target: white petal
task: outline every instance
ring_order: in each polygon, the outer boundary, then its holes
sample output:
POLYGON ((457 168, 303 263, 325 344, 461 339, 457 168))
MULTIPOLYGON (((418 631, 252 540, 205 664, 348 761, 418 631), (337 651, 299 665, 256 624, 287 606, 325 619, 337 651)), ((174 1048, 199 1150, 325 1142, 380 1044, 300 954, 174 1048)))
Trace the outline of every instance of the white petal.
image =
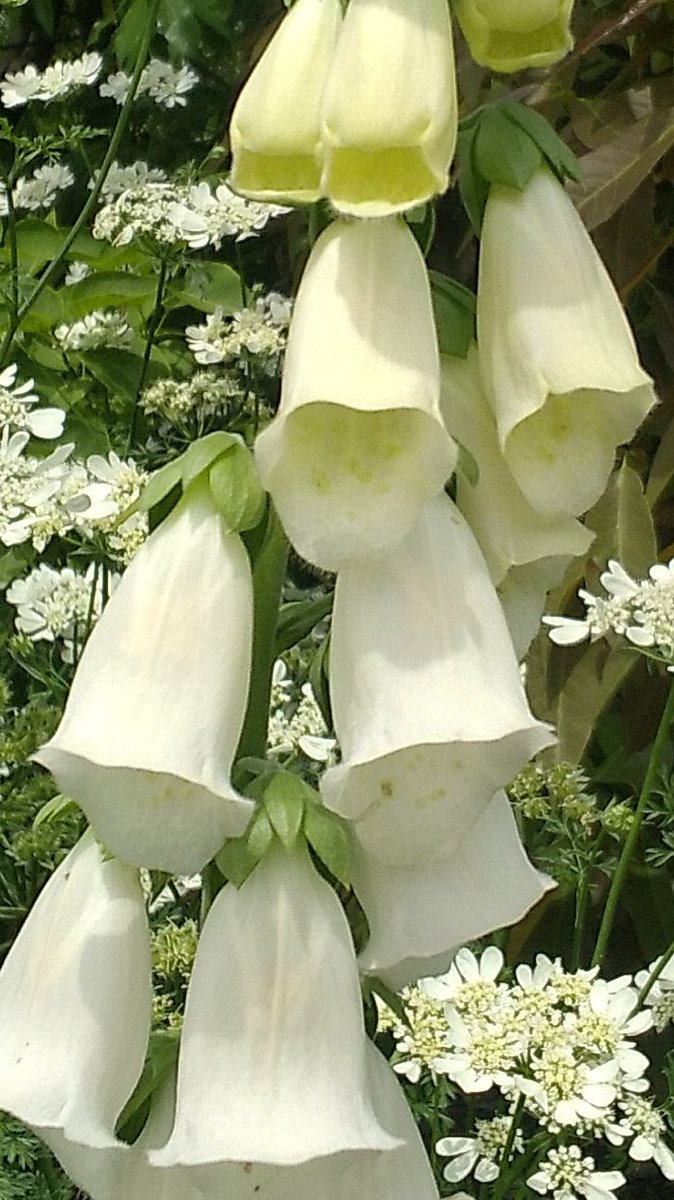
POLYGON ((290 327, 279 414, 257 439, 255 452, 262 483, 271 493, 289 537, 303 557, 334 571, 355 558, 366 558, 400 542, 413 523, 424 500, 438 493, 453 470, 457 451, 442 424, 439 409, 439 364, 429 287, 423 259, 411 230, 394 219, 347 223, 338 220, 321 235, 311 254, 299 290, 290 327))
POLYGON ((62 434, 66 413, 58 408, 45 408, 36 410, 27 414, 26 425, 34 436, 45 439, 57 438, 62 434))
POLYGON ((329 670, 335 727, 344 760, 325 774, 321 786, 325 805, 349 819, 364 850, 393 866, 409 866, 444 859, 470 828, 497 789, 507 783, 536 751, 554 740, 548 727, 534 720, 528 708, 512 644, 482 556, 465 523, 450 500, 443 495, 429 502, 404 544, 390 555, 344 570, 337 579, 329 670), (489 686, 489 703, 485 703, 485 680, 489 686))
POLYGON ((548 170, 539 170, 524 190, 492 186, 482 229, 477 317, 480 364, 485 390, 495 414, 501 444, 513 475, 532 506, 546 516, 575 516, 587 510, 601 495, 613 465, 616 446, 630 439, 655 401, 651 381, 640 366, 631 330, 610 279, 568 195, 548 170))
POLYGON ((445 0, 380 0, 374 6, 370 0, 350 0, 325 90, 323 113, 324 192, 338 210, 360 216, 377 217, 418 205, 446 188, 457 135, 457 101, 451 24, 445 0))
POLYGON ((459 1182, 472 1172, 478 1157, 477 1151, 471 1149, 469 1152, 461 1154, 444 1168, 443 1175, 450 1183, 459 1182))
POLYGON ((91 833, 87 834, 70 853, 43 889, 4 962, 0 977, 0 1106, 30 1125, 57 1127, 68 1137, 93 1146, 115 1146, 114 1123, 135 1085, 143 1065, 150 1022, 151 998, 149 936, 138 872, 115 859, 104 859, 91 833))
POLYGON ((53 739, 35 757, 53 772, 61 790, 80 803, 104 843, 124 861, 186 875, 200 869, 229 836, 242 834, 253 806, 233 792, 228 773, 239 737, 246 704, 251 649, 252 591, 249 560, 239 538, 226 533, 221 517, 200 497, 188 497, 143 545, 121 579, 87 643, 61 723, 53 739))
POLYGON ((168 1145, 149 1157, 158 1166, 230 1161, 292 1164, 345 1150, 393 1148, 396 1144, 379 1124, 365 1094, 365 1038, 357 972, 348 925, 334 891, 317 875, 305 853, 288 854, 279 847, 270 853, 239 890, 228 884, 217 897, 202 933, 188 991, 179 1062, 176 1120, 168 1145))
MULTIPOLYGON (((431 968, 445 969, 455 946, 520 919, 555 884, 532 867, 525 854, 507 798, 501 792, 493 798, 475 824, 444 861, 403 869, 382 864, 356 849, 353 873, 354 888, 369 920, 370 937, 359 960, 363 969, 384 979, 394 988, 413 982, 431 968), (428 962, 438 956, 443 960, 436 964, 428 962)), ((471 977, 462 958, 461 969, 466 979, 471 977)))

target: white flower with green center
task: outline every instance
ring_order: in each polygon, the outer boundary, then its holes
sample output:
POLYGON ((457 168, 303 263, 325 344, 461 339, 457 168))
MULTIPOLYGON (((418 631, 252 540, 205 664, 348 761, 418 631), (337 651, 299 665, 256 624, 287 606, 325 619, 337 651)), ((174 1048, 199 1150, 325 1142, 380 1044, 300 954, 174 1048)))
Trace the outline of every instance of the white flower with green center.
POLYGON ((220 307, 207 317, 204 324, 186 327, 185 333, 188 346, 199 364, 204 365, 241 360, 250 355, 257 356, 265 368, 273 371, 285 346, 290 313, 289 301, 273 292, 266 296, 258 298, 254 307, 248 307, 225 318, 220 307))
POLYGON ((53 333, 63 351, 84 351, 103 348, 127 348, 132 340, 132 333, 124 312, 117 310, 95 310, 74 323, 57 325, 53 333))
MULTIPOLYGON (((161 107, 170 108, 187 105, 186 96, 200 80, 198 76, 188 65, 176 68, 166 61, 153 58, 142 71, 136 96, 148 95, 161 107)), ((120 106, 124 103, 129 90, 131 77, 122 70, 108 76, 99 88, 99 95, 111 98, 120 106)))
POLYGON ((466 946, 458 951, 446 975, 421 980, 420 986, 429 997, 449 1003, 460 1013, 474 1019, 488 1018, 499 997, 504 996, 506 985, 495 982, 504 965, 503 953, 497 948, 489 945, 482 953, 479 960, 466 946))
MULTIPOLYGON (((130 164, 123 165, 114 160, 107 172, 100 194, 101 201, 109 201, 120 195, 127 190, 150 184, 166 182, 167 176, 163 169, 151 167, 143 160, 137 160, 130 164)), ((88 186, 93 188, 98 179, 100 173, 97 169, 93 174, 88 186)))
POLYGON ((75 260, 68 266, 64 280, 64 286, 72 286, 86 278, 91 274, 91 268, 84 262, 79 260, 75 260))
POLYGON ((169 218, 175 225, 180 234, 192 249, 200 249, 210 245, 218 250, 226 237, 235 237, 235 241, 241 241, 260 232, 270 219, 288 212, 288 208, 276 205, 256 203, 236 195, 224 184, 217 185, 214 194, 206 181, 190 187, 183 203, 176 204, 169 210, 169 218))
POLYGON ((624 1115, 622 1125, 626 1137, 633 1137, 628 1150, 629 1157, 634 1161, 640 1162, 653 1160, 667 1180, 674 1180, 674 1155, 664 1140, 665 1123, 663 1118, 650 1101, 640 1096, 628 1096, 621 1100, 619 1106, 624 1115))
POLYGON ((79 87, 93 84, 98 77, 102 66, 102 56, 97 52, 86 52, 79 58, 69 61, 58 60, 45 69, 42 79, 42 99, 47 100, 65 96, 79 87))
POLYGON ((417 1083, 424 1071, 433 1072, 434 1061, 445 1052, 447 1028, 443 1004, 425 994, 420 987, 403 988, 401 996, 409 1026, 396 1025, 396 1049, 401 1058, 392 1064, 396 1073, 403 1075, 412 1083, 417 1083))
POLYGON ((525 1037, 511 1025, 507 1018, 502 1020, 497 1012, 488 1020, 473 1022, 462 1018, 448 1006, 446 1013, 448 1032, 447 1041, 452 1048, 434 1061, 434 1069, 440 1074, 446 1074, 467 1094, 487 1091, 496 1084, 505 1091, 511 1087, 510 1080, 526 1047, 525 1037))
POLYGON ((625 1177, 618 1171, 599 1172, 594 1170, 595 1164, 591 1156, 583 1157, 581 1148, 575 1145, 557 1147, 549 1151, 539 1170, 527 1179, 527 1185, 540 1195, 553 1194, 553 1200, 576 1200, 580 1197, 584 1200, 616 1200, 615 1189, 625 1184, 625 1177))
POLYGON ((175 205, 182 202, 185 190, 169 182, 154 182, 148 181, 133 186, 122 192, 100 208, 94 221, 92 232, 95 238, 109 241, 113 246, 123 246, 139 239, 163 246, 177 244, 182 236, 169 216, 175 205))
MULTIPOLYGON (((84 575, 66 567, 59 570, 42 563, 25 578, 15 580, 6 593, 6 600, 17 608, 15 623, 16 629, 34 641, 63 642, 62 655, 65 661, 72 661, 75 644, 81 646, 84 636, 100 614, 103 605, 104 589, 103 576, 92 563, 84 575)), ((105 591, 109 590, 116 581, 116 577, 107 581, 105 591)))
POLYGON ((140 398, 140 405, 145 413, 155 413, 172 423, 179 424, 191 414, 200 417, 210 416, 220 411, 226 411, 230 401, 241 402, 244 397, 243 389, 233 373, 206 371, 197 371, 189 380, 159 379, 144 390, 140 398))
POLYGON ((597 1121, 609 1116, 609 1110, 617 1095, 618 1063, 613 1060, 591 1067, 578 1060, 572 1036, 566 1045, 544 1044, 537 1054, 532 1053, 529 1063, 531 1078, 517 1077, 518 1090, 526 1097, 527 1106, 536 1116, 540 1123, 554 1131, 566 1126, 580 1126, 586 1121, 597 1121))
POLYGON ((17 364, 11 364, 0 373, 0 426, 6 426, 15 430, 25 430, 39 438, 50 439, 59 437, 63 431, 65 412, 59 408, 47 408, 32 410, 40 399, 32 390, 34 383, 33 378, 20 385, 16 385, 17 364))
POLYGON ((33 64, 28 64, 24 70, 13 73, 8 73, 0 84, 0 97, 3 106, 7 109, 22 106, 36 99, 43 99, 42 75, 33 64))
POLYGON ((67 190, 74 182, 74 176, 69 167, 55 162, 36 168, 32 176, 19 178, 13 192, 13 203, 16 210, 25 209, 31 211, 52 208, 60 191, 67 190))
MULTIPOLYGON (((468 1137, 446 1137, 439 1140, 435 1148, 438 1155, 451 1157, 453 1161, 446 1166, 443 1171, 444 1178, 452 1184, 461 1181, 474 1171, 475 1179, 480 1182, 492 1182, 499 1177, 499 1161, 505 1149, 512 1125, 512 1119, 507 1116, 498 1116, 489 1120, 478 1119, 475 1123, 476 1136, 472 1138, 468 1137)), ((510 1150, 515 1153, 523 1153, 524 1147, 522 1135, 518 1129, 510 1150)))
MULTIPOLYGON (((9 427, 5 426, 0 437, 0 541, 5 545, 19 544, 31 539, 31 520, 38 506, 50 503, 60 490, 63 480, 69 469, 64 465, 73 449, 73 444, 61 446, 43 460, 23 454, 31 435, 25 430, 10 435, 9 427)), ((62 512, 61 517, 65 529, 71 525, 62 512)), ((34 541, 37 549, 43 549, 45 545, 34 541)))

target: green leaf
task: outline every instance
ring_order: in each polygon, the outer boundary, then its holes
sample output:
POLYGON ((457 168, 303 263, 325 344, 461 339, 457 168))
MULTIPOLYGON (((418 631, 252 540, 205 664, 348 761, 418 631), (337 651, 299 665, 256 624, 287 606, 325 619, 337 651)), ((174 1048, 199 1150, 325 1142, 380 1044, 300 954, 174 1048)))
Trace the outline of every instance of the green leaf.
POLYGON ((655 505, 674 476, 674 418, 668 425, 660 440, 649 474, 646 490, 646 496, 651 508, 655 505))
POLYGON ((638 120, 632 127, 580 159, 583 183, 570 185, 569 190, 587 230, 592 230, 609 219, 624 203, 674 143, 674 107, 663 111, 657 111, 638 120))
POLYGON ((107 390, 112 396, 121 394, 128 399, 135 400, 142 371, 142 358, 129 350, 105 348, 104 349, 79 352, 79 359, 91 373, 107 390))
POLYGON ((477 169, 474 159, 474 150, 477 128, 474 121, 468 126, 460 129, 457 142, 457 157, 459 188, 461 198, 474 230, 479 235, 490 186, 477 169))
POLYGON ((105 272, 101 271, 61 290, 64 318, 69 319, 77 319, 97 309, 125 306, 146 307, 153 304, 156 291, 156 279, 150 275, 141 276, 123 272, 105 272))
POLYGON ((639 474, 624 460, 620 467, 613 473, 603 496, 586 516, 586 525, 597 534, 591 549, 592 559, 600 569, 604 569, 609 558, 617 559, 627 572, 642 578, 657 559, 657 542, 650 509, 639 474))
POLYGON ((138 44, 144 31, 147 18, 147 0, 132 0, 121 22, 113 40, 113 48, 116 60, 120 68, 128 72, 132 72, 135 66, 138 49, 138 44))
POLYGON ((330 639, 329 635, 322 642, 312 660, 309 672, 309 680, 313 693, 326 725, 329 730, 333 728, 333 722, 329 689, 329 653, 330 639))
POLYGON ((507 119, 526 133, 539 149, 562 182, 567 178, 579 181, 582 177, 582 172, 577 158, 544 117, 535 110, 515 101, 504 101, 500 107, 507 119))
POLYGON ((30 542, 19 545, 13 546, 0 553, 0 591, 5 588, 19 575, 35 562, 35 552, 30 542))
POLYGON ((168 289, 164 304, 167 309, 188 306, 203 312, 211 313, 217 307, 221 308, 224 315, 229 315, 242 307, 241 283, 238 275, 232 268, 223 263, 196 263, 189 267, 180 286, 168 289))
POLYGON ((20 268, 24 273, 35 274, 59 252, 65 240, 66 234, 45 221, 34 218, 26 218, 17 222, 16 228, 17 250, 20 268))
POLYGON ((289 602, 281 607, 278 621, 274 654, 277 658, 281 653, 295 645, 308 635, 318 622, 331 612, 334 599, 334 592, 313 600, 289 602))
POLYGON ((116 1128, 123 1140, 134 1140, 140 1131, 133 1119, 140 1114, 141 1109, 175 1066, 180 1042, 180 1032, 175 1029, 155 1029, 150 1035, 145 1063, 139 1080, 131 1096, 118 1118, 116 1128))
POLYGON ((48 801, 40 808, 33 821, 33 829, 36 830, 43 824, 48 824, 64 816, 78 811, 78 805, 68 797, 61 794, 57 794, 48 801))
POLYGON ((299 777, 283 770, 273 775, 264 792, 264 804, 272 827, 286 849, 292 849, 298 837, 302 824, 307 796, 317 801, 317 796, 299 777))
POLYGON ((237 437, 224 431, 216 431, 199 439, 191 444, 188 449, 180 458, 182 479, 184 491, 200 475, 209 468, 216 459, 239 441, 237 437))
POLYGON ((559 741, 556 753, 559 761, 580 762, 591 736, 597 720, 638 659, 636 651, 623 648, 609 648, 605 641, 597 641, 586 649, 570 673, 559 695, 554 720, 559 741))
POLYGON ((255 863, 259 862, 265 855, 274 841, 274 831, 266 809, 262 806, 256 811, 246 837, 247 848, 255 863))
POLYGON ((440 352, 464 359, 475 337, 476 297, 472 292, 454 280, 435 271, 430 271, 431 293, 440 352))
POLYGON ((245 837, 233 839, 229 839, 215 857, 215 863, 222 875, 237 888, 241 886, 253 871, 258 861, 249 851, 245 837))
POLYGON ((181 457, 166 464, 152 475, 143 489, 138 499, 128 512, 129 517, 135 511, 147 512, 164 499, 180 483, 182 472, 182 466, 181 457))
POLYGON ((496 184, 523 189, 542 162, 542 153, 538 146, 521 126, 509 120, 501 106, 491 106, 481 110, 473 151, 473 163, 483 178, 491 185, 496 184))
POLYGON ((231 532, 241 532, 255 527, 260 521, 265 510, 266 494, 260 483, 251 453, 243 443, 237 441, 213 462, 209 471, 209 485, 213 499, 231 532))
POLYGON ((345 821, 336 814, 326 809, 319 802, 305 806, 304 831, 307 840, 318 857, 338 881, 348 888, 350 884, 352 857, 352 847, 349 831, 345 821))

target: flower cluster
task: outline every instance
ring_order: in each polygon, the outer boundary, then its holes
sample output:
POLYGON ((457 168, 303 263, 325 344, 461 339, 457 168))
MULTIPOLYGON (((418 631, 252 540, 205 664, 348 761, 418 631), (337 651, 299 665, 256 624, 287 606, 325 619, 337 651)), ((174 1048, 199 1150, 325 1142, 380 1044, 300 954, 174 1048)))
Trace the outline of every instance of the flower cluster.
POLYGON ((152 244, 163 246, 174 245, 181 237, 179 230, 171 218, 171 213, 182 198, 182 189, 171 183, 146 180, 123 191, 101 207, 95 218, 92 231, 95 238, 106 240, 117 246, 126 245, 137 239, 146 239, 152 244))
MULTIPOLYGON (((161 168, 151 167, 143 160, 137 160, 130 164, 123 165, 114 160, 110 166, 104 180, 100 194, 103 200, 110 200, 127 191, 149 184, 166 182, 166 174, 161 168)), ((99 172, 95 170, 89 183, 89 188, 93 189, 99 177, 99 172)))
POLYGON ((317 763, 330 763, 336 743, 334 739, 329 737, 321 711, 316 701, 310 684, 306 683, 301 686, 299 700, 295 699, 293 680, 284 662, 280 659, 274 664, 269 727, 269 752, 275 756, 284 757, 295 754, 299 750, 311 760, 317 763))
POLYGON ((87 52, 78 58, 70 61, 58 60, 41 72, 31 63, 24 70, 13 73, 7 73, 0 84, 0 98, 5 108, 20 107, 34 100, 46 103, 57 98, 64 98, 79 87, 93 84, 99 75, 102 64, 101 55, 96 52, 87 52))
POLYGON ((213 191, 205 181, 186 189, 184 199, 169 210, 169 219, 191 249, 201 249, 209 245, 219 250, 224 238, 234 236, 237 241, 241 241, 261 231, 270 219, 290 211, 282 206, 257 203, 239 196, 232 192, 226 184, 220 184, 213 191))
POLYGON ((187 380, 159 379, 144 390, 140 398, 140 404, 144 412, 157 414, 173 424, 179 424, 189 415, 194 414, 201 418, 212 416, 219 412, 225 412, 232 401, 240 401, 243 397, 241 385, 234 376, 224 372, 197 371, 187 380))
MULTIPOLYGON (((158 106, 170 109, 179 106, 185 107, 187 94, 199 83, 199 77, 191 67, 184 65, 176 68, 169 62, 153 57, 143 69, 136 96, 148 95, 158 106)), ((118 106, 123 104, 129 91, 131 76, 122 70, 108 76, 99 88, 100 96, 112 98, 118 106)))
MULTIPOLYGON (((14 209, 34 211, 52 208, 60 191, 65 190, 73 184, 74 176, 69 167, 54 161, 37 168, 30 177, 22 177, 17 180, 12 193, 12 201, 14 209)), ((6 215, 8 211, 7 193, 0 187, 0 215, 6 215)))
POLYGON ((56 569, 42 563, 25 577, 14 581, 6 591, 6 601, 17 608, 14 627, 32 641, 61 642, 61 655, 65 662, 73 662, 94 623, 101 613, 104 601, 117 581, 117 575, 107 576, 92 563, 84 574, 68 567, 56 569))
POLYGON ((63 431, 65 412, 59 408, 34 408, 40 399, 32 390, 35 382, 31 379, 16 386, 18 367, 15 363, 5 368, 0 374, 0 427, 4 427, 11 431, 26 431, 34 436, 45 439, 51 439, 59 437, 63 431))
POLYGON ((592 641, 614 634, 625 638, 631 644, 672 667, 674 660, 674 558, 667 564, 655 564, 649 570, 647 578, 636 582, 616 560, 610 560, 606 571, 600 575, 600 582, 609 598, 595 596, 584 588, 577 593, 585 605, 586 614, 583 620, 551 615, 543 616, 543 622, 550 627, 549 638, 559 645, 575 645, 589 638, 592 641))
POLYGON ((527 1184, 541 1194, 567 1186, 569 1198, 591 1194, 582 1189, 592 1176, 592 1186, 610 1191, 625 1181, 621 1173, 595 1173, 593 1157, 585 1156, 577 1143, 604 1141, 608 1147, 623 1147, 634 1161, 653 1159, 668 1180, 674 1178, 674 1155, 665 1143, 665 1122, 647 1095, 647 1057, 635 1048, 634 1039, 653 1027, 652 1013, 637 1008, 638 993, 629 975, 607 982, 598 977, 598 970, 566 972, 558 961, 539 954, 533 969, 521 963, 509 983, 504 977, 502 953, 490 946, 478 958, 468 949, 460 950, 447 975, 424 979, 401 993, 409 1026, 392 1019, 397 1044, 395 1069, 414 1082, 427 1072, 433 1080, 444 1075, 468 1095, 491 1093, 499 1113, 492 1119, 477 1121, 474 1137, 445 1137, 437 1144, 437 1152, 452 1159, 443 1173, 455 1184, 473 1171, 479 1181, 495 1180, 515 1111, 521 1124, 510 1151, 520 1154, 536 1130, 547 1130, 561 1145, 540 1162, 527 1184))
POLYGON ((229 363, 247 359, 248 355, 254 356, 268 373, 273 374, 285 345, 290 315, 290 301, 276 293, 269 293, 256 299, 255 306, 245 308, 229 316, 224 316, 222 309, 216 308, 203 324, 186 327, 185 332, 188 346, 199 364, 229 363))
POLYGON ((124 348, 129 346, 132 338, 132 332, 124 312, 119 310, 93 310, 80 319, 70 323, 61 323, 54 328, 54 336, 64 351, 85 351, 103 348, 124 348))

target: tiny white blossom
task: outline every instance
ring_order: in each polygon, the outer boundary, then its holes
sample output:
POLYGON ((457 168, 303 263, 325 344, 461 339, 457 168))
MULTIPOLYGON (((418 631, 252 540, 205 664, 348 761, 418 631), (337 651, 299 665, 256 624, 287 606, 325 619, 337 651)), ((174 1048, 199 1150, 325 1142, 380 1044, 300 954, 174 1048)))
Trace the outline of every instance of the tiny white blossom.
POLYGON ((206 181, 189 188, 184 203, 175 204, 169 212, 169 217, 190 247, 196 250, 211 245, 218 249, 225 237, 234 236, 238 242, 262 230, 270 218, 287 213, 288 209, 277 205, 256 203, 237 196, 224 184, 220 184, 213 193, 206 181))
MULTIPOLYGON (((106 175, 100 194, 102 200, 111 200, 128 190, 149 184, 165 182, 167 178, 166 173, 160 168, 152 168, 143 160, 137 160, 130 164, 123 165, 114 160, 106 175)), ((94 188, 100 173, 97 169, 93 175, 88 185, 90 189, 94 188)))
POLYGON ((181 240, 180 232, 169 218, 170 211, 182 197, 182 190, 170 183, 148 181, 126 189, 100 208, 95 219, 92 232, 95 238, 109 241, 116 246, 126 245, 138 238, 145 238, 163 245, 173 245, 181 240))
POLYGON ((74 323, 58 325, 53 332, 63 351, 83 351, 101 348, 125 348, 131 343, 132 333, 124 313, 116 310, 95 310, 74 323))
POLYGON ((28 64, 24 70, 13 73, 8 73, 0 84, 0 97, 5 108, 19 107, 35 99, 43 99, 42 80, 42 75, 33 64, 28 64))
POLYGON ((24 209, 35 211, 44 208, 51 208, 55 202, 59 192, 68 188, 74 183, 74 176, 69 167, 56 162, 37 167, 32 176, 19 178, 13 190, 13 201, 15 209, 24 209))
MULTIPOLYGON (((490 1120, 478 1119, 475 1124, 476 1134, 475 1138, 465 1137, 444 1137, 436 1143, 436 1151, 439 1155, 450 1157, 454 1160, 443 1169, 444 1178, 451 1183, 458 1183, 473 1172, 478 1182, 492 1182, 499 1177, 499 1161, 505 1149, 513 1120, 507 1116, 498 1116, 490 1120)), ((521 1132, 517 1131, 512 1146, 513 1153, 522 1153, 525 1148, 521 1132)))
POLYGON ((579 1145, 557 1147, 549 1151, 539 1170, 527 1179, 527 1185, 540 1195, 547 1195, 553 1192, 554 1200, 575 1200, 578 1196, 588 1200, 616 1200, 615 1189, 625 1184, 625 1177, 618 1171, 602 1172, 594 1171, 595 1163, 591 1157, 583 1157, 579 1145))
MULTIPOLYGON (((74 645, 79 644, 100 614, 104 600, 103 575, 92 562, 84 575, 69 568, 55 569, 42 562, 26 578, 14 580, 6 593, 6 600, 17 608, 15 623, 16 629, 34 641, 63 642, 61 653, 65 661, 73 661, 74 645)), ((108 580, 105 586, 109 589, 116 580, 108 580)))
POLYGON ((196 413, 200 416, 209 416, 226 409, 230 401, 240 401, 244 398, 241 386, 233 376, 224 372, 198 371, 188 380, 159 379, 144 390, 140 398, 140 404, 145 412, 158 414, 171 422, 178 423, 190 413, 196 413))
POLYGON ((16 387, 17 364, 11 364, 0 373, 0 424, 18 430, 25 429, 38 438, 51 439, 59 437, 63 431, 65 412, 58 408, 34 408, 40 399, 32 390, 35 382, 31 379, 16 387))
POLYGON ((123 71, 119 71, 108 76, 104 82, 99 85, 99 94, 104 98, 112 98, 120 107, 124 102, 128 93, 131 81, 131 77, 123 71))
POLYGON ((187 64, 175 69, 169 62, 153 58, 143 70, 140 83, 140 90, 147 93, 157 104, 168 109, 186 105, 186 95, 199 83, 199 77, 187 64))
POLYGON ((59 60, 45 69, 42 80, 42 88, 43 94, 40 98, 46 100, 62 97, 79 87, 92 84, 96 81, 102 67, 102 56, 97 52, 85 52, 81 57, 67 62, 59 60))
POLYGON ((242 358, 248 354, 259 356, 264 365, 274 367, 285 344, 287 327, 290 319, 290 302, 277 294, 271 293, 257 299, 254 307, 249 307, 235 313, 230 317, 224 317, 221 309, 217 307, 202 325, 186 327, 185 333, 188 345, 198 363, 205 365, 231 361, 242 358))
POLYGON ((91 268, 84 262, 77 260, 69 264, 64 280, 65 286, 71 286, 79 282, 87 277, 91 274, 91 268))

